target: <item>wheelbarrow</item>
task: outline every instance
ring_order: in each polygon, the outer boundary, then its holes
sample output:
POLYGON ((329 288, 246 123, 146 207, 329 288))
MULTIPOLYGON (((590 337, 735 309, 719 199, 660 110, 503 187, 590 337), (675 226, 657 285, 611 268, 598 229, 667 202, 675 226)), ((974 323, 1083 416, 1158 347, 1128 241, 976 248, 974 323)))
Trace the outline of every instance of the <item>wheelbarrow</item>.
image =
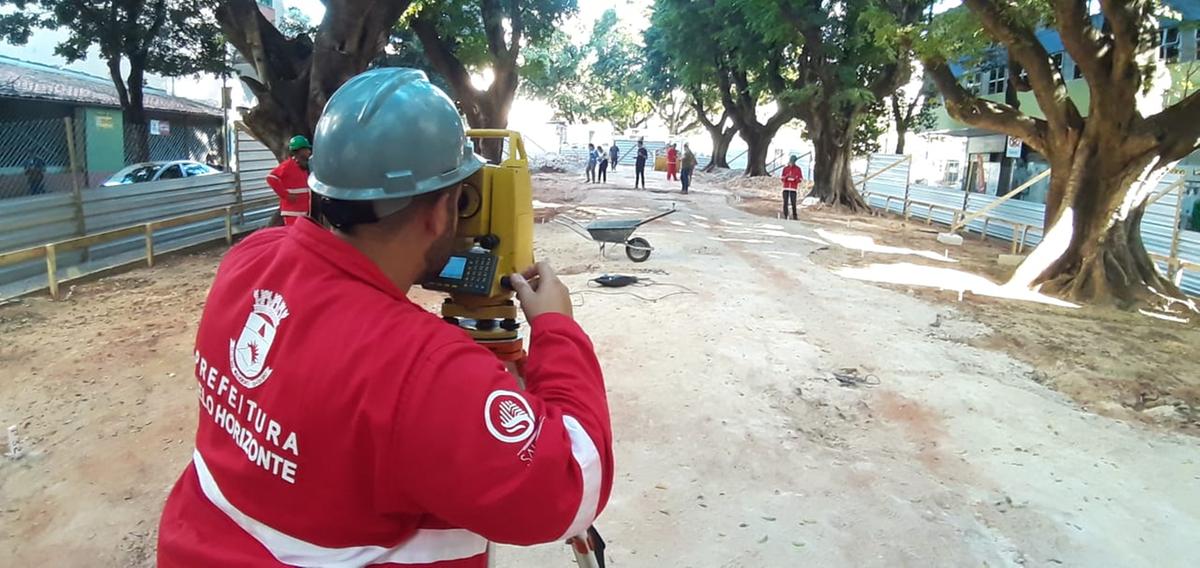
POLYGON ((618 219, 593 221, 584 225, 573 219, 564 216, 554 218, 555 222, 567 227, 585 238, 599 243, 601 255, 605 253, 607 245, 611 244, 625 247, 625 252, 628 258, 634 262, 644 262, 649 258, 653 249, 646 239, 639 237, 631 237, 637 228, 641 226, 676 212, 673 204, 671 209, 662 213, 643 219, 618 219))

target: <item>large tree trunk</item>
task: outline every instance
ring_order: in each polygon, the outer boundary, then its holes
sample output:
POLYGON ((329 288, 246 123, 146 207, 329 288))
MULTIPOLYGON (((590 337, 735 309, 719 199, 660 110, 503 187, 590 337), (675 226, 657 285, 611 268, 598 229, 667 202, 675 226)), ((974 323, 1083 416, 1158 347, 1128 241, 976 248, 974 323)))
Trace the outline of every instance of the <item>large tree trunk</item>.
POLYGON ((809 123, 810 131, 814 137, 813 181, 814 185, 811 195, 818 198, 824 203, 844 206, 853 211, 865 210, 868 206, 854 186, 850 165, 852 151, 851 138, 853 129, 845 128, 819 120, 814 120, 809 123))
POLYGON ((747 154, 747 163, 744 172, 747 176, 767 176, 766 160, 774 133, 769 133, 762 129, 752 129, 754 130, 739 132, 748 147, 747 154))
POLYGON ((214 11, 224 35, 254 70, 254 77, 240 76, 243 82, 256 98, 256 106, 243 112, 243 121, 249 130, 281 160, 288 156, 287 141, 296 134, 311 136, 326 101, 347 79, 365 70, 370 62, 381 53, 391 28, 412 1, 374 2, 367 0, 350 0, 326 3, 328 8, 314 39, 303 35, 291 39, 285 38, 260 12, 254 0, 223 0, 214 11))
POLYGON ((1054 170, 1051 175, 1051 191, 1046 210, 1054 215, 1054 223, 1045 231, 1047 236, 1014 277, 1016 283, 1042 285, 1042 291, 1074 301, 1090 303, 1110 303, 1125 308, 1153 298, 1153 291, 1172 296, 1183 297, 1177 287, 1160 273, 1148 254, 1140 236, 1140 226, 1148 201, 1164 172, 1165 167, 1140 179, 1148 169, 1149 159, 1136 160, 1123 166, 1113 159, 1106 145, 1104 153, 1094 149, 1076 148, 1075 162, 1054 170))
MULTIPOLYGON (((469 126, 474 129, 506 129, 508 122, 507 118, 517 90, 518 84, 517 74, 515 70, 495 74, 494 83, 485 91, 478 91, 469 84, 461 85, 451 82, 452 87, 455 91, 454 95, 465 115, 469 126)), ((490 162, 498 163, 502 160, 505 140, 498 138, 490 138, 480 141, 478 152, 490 162)))
POLYGON ((711 136, 713 149, 709 163, 702 169, 707 172, 711 172, 718 168, 730 169, 727 159, 728 149, 736 132, 736 128, 727 128, 723 132, 719 125, 714 128, 706 128, 711 136))
POLYGON ((905 153, 906 138, 907 130, 908 132, 907 126, 902 123, 896 123, 897 141, 894 154, 901 155, 905 153))
POLYGON ((128 80, 129 106, 125 109, 126 133, 131 125, 134 135, 131 146, 131 159, 135 162, 145 162, 150 160, 149 141, 149 130, 144 101, 144 64, 131 60, 131 67, 128 80))

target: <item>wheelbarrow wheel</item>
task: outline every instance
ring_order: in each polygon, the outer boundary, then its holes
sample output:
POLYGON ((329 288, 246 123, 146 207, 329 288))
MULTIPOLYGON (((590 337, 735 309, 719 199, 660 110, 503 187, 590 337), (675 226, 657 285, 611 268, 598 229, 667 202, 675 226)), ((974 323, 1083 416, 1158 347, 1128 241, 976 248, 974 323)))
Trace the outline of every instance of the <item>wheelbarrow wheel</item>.
POLYGON ((625 252, 629 259, 638 263, 646 261, 651 255, 650 245, 648 241, 639 237, 630 238, 626 243, 625 252))

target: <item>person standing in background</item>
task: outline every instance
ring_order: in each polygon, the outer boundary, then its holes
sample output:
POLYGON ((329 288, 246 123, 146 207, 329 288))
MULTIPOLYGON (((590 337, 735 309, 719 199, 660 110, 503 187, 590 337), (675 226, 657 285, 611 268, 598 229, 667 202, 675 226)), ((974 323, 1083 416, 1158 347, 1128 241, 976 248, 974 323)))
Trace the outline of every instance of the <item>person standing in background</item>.
POLYGON ((289 140, 288 146, 291 157, 272 170, 266 179, 267 183, 280 198, 279 213, 285 226, 292 226, 300 217, 309 217, 311 213, 311 191, 308 185, 309 171, 309 161, 313 153, 312 145, 304 135, 296 135, 289 140))
POLYGON ((614 141, 608 151, 610 159, 610 167, 615 174, 616 167, 619 156, 619 149, 615 141, 614 141))
MULTIPOLYGON (((682 194, 688 194, 694 168, 697 164, 697 159, 686 142, 683 147, 684 149, 679 179, 682 185, 682 194)), ((671 167, 668 165, 668 171, 671 171, 671 167)))
POLYGON ((798 157, 792 154, 789 159, 789 164, 782 169, 783 196, 783 219, 789 219, 788 212, 789 202, 791 206, 791 215, 790 219, 794 220, 798 219, 797 206, 797 192, 799 184, 803 181, 803 174, 801 169, 796 164, 798 157))
POLYGON ((587 159, 586 174, 587 182, 595 182, 595 168, 597 163, 596 152, 596 148, 594 144, 589 143, 588 146, 587 159))
POLYGON ((597 149, 597 153, 599 157, 597 181, 606 183, 608 179, 606 175, 609 163, 608 153, 603 150, 603 146, 599 146, 597 149))
POLYGON ((23 164, 25 174, 28 184, 28 195, 39 195, 45 192, 44 182, 45 168, 45 161, 40 157, 32 154, 23 164))
POLYGON ((635 163, 635 189, 638 188, 639 181, 641 185, 641 188, 645 189, 645 167, 648 157, 648 153, 642 140, 639 140, 637 144, 635 163))
POLYGON ((677 171, 679 155, 674 143, 668 145, 666 153, 667 165, 667 181, 680 180, 676 173, 677 171))

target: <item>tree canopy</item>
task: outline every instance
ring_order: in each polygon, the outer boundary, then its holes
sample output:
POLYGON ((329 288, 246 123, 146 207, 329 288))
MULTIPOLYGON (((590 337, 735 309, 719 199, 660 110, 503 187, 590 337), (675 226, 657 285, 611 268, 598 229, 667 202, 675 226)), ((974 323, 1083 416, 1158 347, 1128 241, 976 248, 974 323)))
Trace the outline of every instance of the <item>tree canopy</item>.
MULTIPOLYGON (((519 85, 521 54, 525 46, 540 45, 553 39, 564 18, 577 10, 576 0, 513 0, 509 2, 494 0, 462 1, 438 0, 420 0, 415 3, 407 22, 419 40, 429 64, 444 78, 471 126, 477 128, 502 128, 507 126, 507 117, 519 85), (491 85, 485 89, 474 87, 472 75, 487 70, 492 76, 491 85)), ((485 153, 496 159, 500 148, 485 146, 485 153)))

